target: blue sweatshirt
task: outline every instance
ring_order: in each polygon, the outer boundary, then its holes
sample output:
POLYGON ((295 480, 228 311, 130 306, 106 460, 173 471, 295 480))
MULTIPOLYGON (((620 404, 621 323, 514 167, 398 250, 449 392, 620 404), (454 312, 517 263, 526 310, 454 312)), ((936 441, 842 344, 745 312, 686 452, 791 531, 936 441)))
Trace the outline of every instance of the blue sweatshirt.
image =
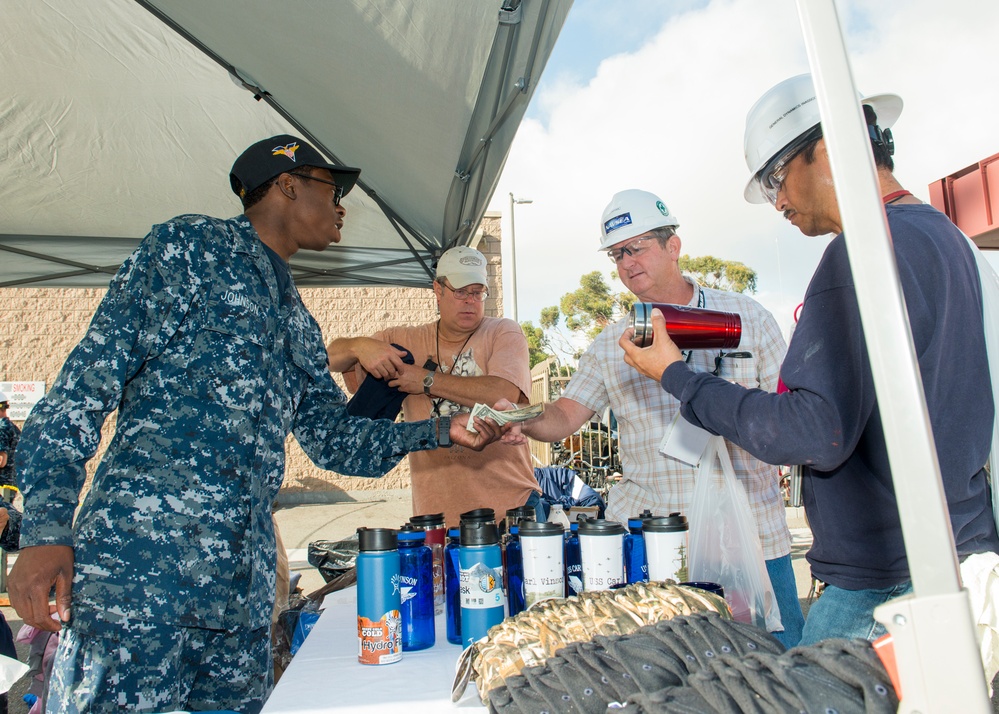
MULTIPOLYGON (((746 389, 707 374, 691 372, 682 362, 669 366, 662 378, 662 387, 682 401, 682 415, 695 424, 722 435, 764 461, 775 464, 803 464, 803 500, 814 540, 807 557, 815 578, 851 590, 888 587, 910 579, 881 418, 844 237, 841 233, 828 246, 807 290, 802 312, 781 370, 781 378, 790 391, 781 395, 746 389)), ((981 288, 974 256, 961 233, 942 213, 927 205, 888 205, 886 209, 938 456, 958 556, 999 549, 984 466, 989 456, 994 409, 983 329, 981 288)))

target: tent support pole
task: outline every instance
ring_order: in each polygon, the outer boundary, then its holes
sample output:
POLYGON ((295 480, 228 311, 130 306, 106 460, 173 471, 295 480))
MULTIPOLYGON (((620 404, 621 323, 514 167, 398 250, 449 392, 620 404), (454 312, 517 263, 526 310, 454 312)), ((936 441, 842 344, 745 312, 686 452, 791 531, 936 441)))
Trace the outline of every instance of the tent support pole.
POLYGON ((967 591, 961 588, 957 559, 927 407, 870 146, 833 0, 796 0, 821 115, 866 340, 882 419, 914 592, 912 596, 896 599, 877 609, 876 616, 892 633, 901 682, 900 712, 991 712, 967 591))

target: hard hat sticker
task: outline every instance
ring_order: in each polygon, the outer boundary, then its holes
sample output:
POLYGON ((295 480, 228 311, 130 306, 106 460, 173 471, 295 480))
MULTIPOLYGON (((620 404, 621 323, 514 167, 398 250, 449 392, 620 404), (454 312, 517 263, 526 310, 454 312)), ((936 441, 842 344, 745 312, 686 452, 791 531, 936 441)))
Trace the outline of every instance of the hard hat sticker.
POLYGON ((619 228, 632 224, 632 220, 630 212, 628 213, 621 214, 610 219, 604 223, 604 231, 608 234, 619 228))

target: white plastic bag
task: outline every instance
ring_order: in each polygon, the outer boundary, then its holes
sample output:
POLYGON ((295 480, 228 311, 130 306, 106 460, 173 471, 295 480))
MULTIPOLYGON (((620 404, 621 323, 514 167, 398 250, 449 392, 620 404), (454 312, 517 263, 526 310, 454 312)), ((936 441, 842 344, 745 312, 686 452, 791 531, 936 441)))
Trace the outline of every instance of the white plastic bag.
POLYGON ((690 522, 689 578, 693 581, 706 581, 720 584, 735 619, 752 624, 772 632, 783 630, 773 589, 766 567, 755 521, 744 488, 737 478, 722 436, 711 437, 700 462, 699 472, 692 499, 690 522), (721 462, 721 473, 715 470, 716 460, 721 462))

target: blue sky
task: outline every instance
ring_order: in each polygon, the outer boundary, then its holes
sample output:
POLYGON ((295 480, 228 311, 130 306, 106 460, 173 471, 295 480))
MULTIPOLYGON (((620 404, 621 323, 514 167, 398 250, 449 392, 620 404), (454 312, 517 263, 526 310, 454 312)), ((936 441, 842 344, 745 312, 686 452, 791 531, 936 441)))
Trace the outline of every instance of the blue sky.
MULTIPOLYGON (((809 70, 794 0, 727 0, 666 2, 649 0, 575 1, 514 142, 490 208, 504 213, 503 232, 508 237, 509 192, 534 202, 516 207, 518 319, 536 323, 541 310, 578 286, 580 275, 599 269, 610 279, 611 264, 597 251, 599 214, 618 190, 640 188, 659 195, 679 219, 684 253, 743 261, 758 272, 758 300, 772 312, 786 332, 828 238, 804 238, 770 207, 746 204, 741 192, 748 175, 742 148, 745 113, 760 95, 780 80, 809 70)), ((864 93, 894 92, 902 96, 906 106, 895 126, 897 179, 923 200, 928 200, 927 184, 999 151, 999 59, 994 50, 999 19, 999 3, 994 0, 909 0, 905 3, 872 3, 865 0, 836 0, 857 88, 864 93)), ((511 260, 507 253, 504 263, 508 288, 511 260)))
MULTIPOLYGON (((629 52, 643 45, 657 33, 666 19, 692 7, 707 4, 685 0, 667 3, 662 0, 627 0, 619 3, 594 0, 575 0, 555 48, 550 57, 541 81, 546 86, 554 82, 581 84, 588 82, 595 74, 601 62, 611 56, 629 52)), ((543 120, 539 103, 533 102, 527 116, 543 120)))

